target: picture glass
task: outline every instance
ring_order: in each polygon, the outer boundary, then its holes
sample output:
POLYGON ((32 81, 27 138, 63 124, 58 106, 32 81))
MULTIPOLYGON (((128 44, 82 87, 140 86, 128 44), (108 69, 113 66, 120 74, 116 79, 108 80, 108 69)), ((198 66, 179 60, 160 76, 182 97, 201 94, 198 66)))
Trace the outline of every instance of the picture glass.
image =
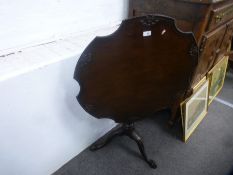
POLYGON ((206 101, 206 95, 207 95, 206 91, 202 91, 197 97, 193 98, 192 103, 189 107, 187 119, 187 130, 190 129, 190 128, 201 114, 204 110, 205 112, 206 103, 205 105, 206 101))
POLYGON ((216 65, 210 73, 211 79, 210 89, 209 96, 209 101, 211 102, 213 99, 218 93, 221 89, 223 85, 225 76, 226 69, 227 67, 227 63, 228 59, 226 58, 225 58, 219 62, 220 63, 216 65))
POLYGON ((207 112, 208 100, 208 94, 209 82, 208 80, 204 82, 204 83, 193 95, 186 103, 184 103, 185 112, 185 116, 183 116, 184 120, 184 140, 186 141, 191 134, 204 117, 207 112))

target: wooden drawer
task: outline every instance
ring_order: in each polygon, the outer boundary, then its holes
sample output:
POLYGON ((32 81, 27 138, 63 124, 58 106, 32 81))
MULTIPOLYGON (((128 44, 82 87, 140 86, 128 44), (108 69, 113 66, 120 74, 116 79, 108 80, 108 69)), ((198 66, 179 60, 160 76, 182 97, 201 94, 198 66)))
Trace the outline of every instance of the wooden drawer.
POLYGON ((227 28, 222 42, 219 50, 219 53, 217 53, 218 55, 216 57, 215 62, 214 64, 218 62, 226 53, 226 52, 230 50, 231 42, 232 42, 233 32, 233 20, 231 20, 231 21, 227 23, 227 28))
POLYGON ((232 18, 233 18, 233 2, 231 3, 226 5, 222 7, 220 7, 211 11, 211 14, 208 27, 207 30, 211 30, 222 24, 226 22, 232 18))
POLYGON ((196 70, 196 71, 193 83, 194 84, 200 81, 207 73, 212 67, 218 54, 219 53, 221 44, 226 30, 226 25, 222 25, 215 30, 203 36, 202 45, 201 43, 200 50, 201 53, 197 69, 196 70))
POLYGON ((221 45, 226 31, 226 25, 222 25, 212 32, 208 33, 209 34, 204 35, 203 42, 201 48, 202 49, 201 58, 205 63, 205 68, 207 71, 211 68, 213 63, 215 59, 218 55, 219 54, 221 45))

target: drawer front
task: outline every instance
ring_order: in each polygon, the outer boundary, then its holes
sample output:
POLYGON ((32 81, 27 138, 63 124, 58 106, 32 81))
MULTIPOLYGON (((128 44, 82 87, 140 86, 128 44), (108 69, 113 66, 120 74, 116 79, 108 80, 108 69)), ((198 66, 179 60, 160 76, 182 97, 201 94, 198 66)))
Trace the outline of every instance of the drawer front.
POLYGON ((232 18, 233 18, 233 3, 226 5, 220 8, 212 10, 211 13, 211 15, 209 23, 208 28, 207 30, 211 30, 222 24, 226 22, 232 18))
POLYGON ((222 25, 212 32, 208 33, 209 34, 204 35, 200 49, 201 54, 199 60, 198 66, 196 70, 195 76, 193 81, 193 85, 194 84, 202 79, 212 67, 218 54, 220 50, 220 48, 224 35, 226 31, 226 25, 222 25))
POLYGON ((226 53, 227 52, 230 50, 233 34, 233 20, 231 20, 231 21, 227 23, 227 28, 225 33, 224 38, 221 44, 219 53, 218 54, 215 60, 215 63, 217 63, 226 53))
POLYGON ((219 55, 221 46, 224 36, 226 32, 226 25, 223 25, 219 27, 214 31, 206 35, 204 35, 203 42, 203 46, 201 47, 202 51, 200 59, 203 60, 203 69, 207 71, 209 71, 209 70, 212 66, 216 57, 219 55))

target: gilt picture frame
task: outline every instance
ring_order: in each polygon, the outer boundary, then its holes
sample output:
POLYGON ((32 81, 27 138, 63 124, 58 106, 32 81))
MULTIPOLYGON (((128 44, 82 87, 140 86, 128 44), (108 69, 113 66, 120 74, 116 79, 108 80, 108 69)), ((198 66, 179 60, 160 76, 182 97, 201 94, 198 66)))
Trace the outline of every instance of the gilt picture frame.
POLYGON ((228 63, 228 56, 225 56, 208 72, 208 78, 210 79, 209 94, 208 100, 208 104, 209 106, 217 95, 218 95, 222 88, 224 83, 226 72, 227 67, 228 63))
POLYGON ((200 87, 196 87, 196 89, 191 97, 187 99, 182 103, 181 104, 181 114, 182 118, 183 134, 183 140, 185 143, 206 115, 208 110, 208 104, 209 84, 209 79, 206 79, 205 77, 205 81, 203 81, 204 79, 200 81, 201 84, 197 85, 200 87))

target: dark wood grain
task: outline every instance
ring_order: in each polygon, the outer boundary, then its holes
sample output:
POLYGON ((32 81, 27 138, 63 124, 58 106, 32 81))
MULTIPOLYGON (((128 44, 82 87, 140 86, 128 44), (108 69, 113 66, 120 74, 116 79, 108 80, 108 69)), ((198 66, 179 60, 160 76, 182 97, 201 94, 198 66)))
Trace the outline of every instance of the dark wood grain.
POLYGON ((184 33, 178 30, 173 19, 163 16, 148 15, 150 16, 139 17, 123 21, 119 29, 111 35, 104 37, 98 37, 93 40, 85 50, 78 61, 75 72, 74 77, 78 82, 80 86, 80 91, 77 98, 81 106, 91 115, 98 118, 110 118, 118 122, 125 122, 138 120, 153 115, 156 111, 168 108, 172 108, 185 99, 185 94, 190 88, 192 76, 198 61, 198 48, 196 42, 192 33, 184 33), (151 36, 143 37, 143 31, 151 31, 151 36))

